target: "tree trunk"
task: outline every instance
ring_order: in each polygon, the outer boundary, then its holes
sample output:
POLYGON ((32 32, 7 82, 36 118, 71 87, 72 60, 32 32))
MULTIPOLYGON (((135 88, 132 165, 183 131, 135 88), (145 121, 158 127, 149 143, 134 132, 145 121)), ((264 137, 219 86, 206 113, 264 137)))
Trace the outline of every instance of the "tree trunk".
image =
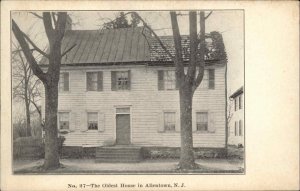
POLYGON ((45 153, 44 168, 47 169, 54 169, 59 167, 59 157, 57 139, 58 132, 57 124, 57 120, 58 98, 58 88, 57 84, 56 86, 52 84, 44 84, 45 88, 46 101, 45 108, 45 153))
POLYGON ((31 128, 30 113, 30 105, 26 92, 25 95, 25 101, 26 117, 26 136, 31 136, 31 128))
POLYGON ((193 144, 192 123, 192 100, 193 94, 192 87, 187 85, 185 85, 180 87, 179 91, 180 95, 180 108, 181 130, 181 152, 179 165, 180 169, 191 169, 196 168, 195 160, 194 159, 193 144))

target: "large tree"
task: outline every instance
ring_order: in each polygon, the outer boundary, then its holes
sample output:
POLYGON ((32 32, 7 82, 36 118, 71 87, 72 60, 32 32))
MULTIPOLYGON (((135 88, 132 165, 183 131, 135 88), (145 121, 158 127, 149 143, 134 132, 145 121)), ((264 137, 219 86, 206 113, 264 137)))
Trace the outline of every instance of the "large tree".
MULTIPOLYGON (((179 84, 180 109, 181 143, 181 150, 179 166, 180 169, 191 169, 199 167, 195 162, 193 148, 192 119, 192 103, 194 92, 201 83, 203 78, 205 66, 205 56, 207 53, 205 38, 206 38, 205 29, 205 20, 210 16, 212 12, 206 15, 204 11, 200 11, 199 23, 200 25, 200 31, 198 36, 197 29, 197 11, 189 11, 189 39, 190 41, 189 46, 190 52, 188 53, 189 61, 187 65, 183 59, 183 50, 181 37, 177 18, 178 14, 173 11, 170 13, 175 49, 175 54, 173 55, 167 45, 162 42, 160 38, 150 26, 135 12, 129 12, 142 21, 144 26, 150 30, 153 36, 158 42, 169 58, 174 62, 176 69, 176 77, 179 84)), ((222 43, 216 42, 214 43, 219 43, 215 46, 224 46, 222 43)), ((215 31, 215 36, 220 37, 215 31)))
MULTIPOLYGON (((38 48, 26 34, 21 31, 19 27, 13 19, 12 22, 12 29, 15 36, 24 54, 26 59, 29 64, 32 71, 42 82, 44 86, 45 92, 45 158, 43 167, 46 169, 53 169, 59 167, 58 141, 57 139, 58 135, 57 124, 58 95, 58 86, 62 56, 66 54, 66 52, 62 53, 61 48, 62 40, 64 36, 67 19, 67 12, 60 12, 56 13, 52 12, 43 12, 42 16, 33 13, 35 16, 40 17, 43 21, 44 26, 46 34, 48 41, 49 53, 47 53, 38 48), (45 72, 41 69, 33 55, 31 47, 49 60, 48 70, 45 72)), ((66 50, 69 51, 70 49, 66 50)))

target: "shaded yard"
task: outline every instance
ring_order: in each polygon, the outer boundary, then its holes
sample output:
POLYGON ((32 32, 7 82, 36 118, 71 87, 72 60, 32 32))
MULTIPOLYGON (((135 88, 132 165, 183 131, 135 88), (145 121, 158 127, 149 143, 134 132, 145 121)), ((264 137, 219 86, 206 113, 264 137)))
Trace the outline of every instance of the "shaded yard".
POLYGON ((13 164, 13 170, 15 174, 38 174, 42 173, 59 174, 82 174, 80 173, 91 174, 96 173, 101 174, 118 173, 122 174, 131 173, 244 173, 244 165, 243 160, 235 159, 197 159, 196 162, 201 165, 199 169, 187 171, 181 171, 177 170, 178 159, 166 159, 144 160, 138 163, 95 163, 95 159, 61 159, 62 167, 55 170, 43 171, 40 167, 43 163, 43 159, 38 160, 15 160, 13 164))

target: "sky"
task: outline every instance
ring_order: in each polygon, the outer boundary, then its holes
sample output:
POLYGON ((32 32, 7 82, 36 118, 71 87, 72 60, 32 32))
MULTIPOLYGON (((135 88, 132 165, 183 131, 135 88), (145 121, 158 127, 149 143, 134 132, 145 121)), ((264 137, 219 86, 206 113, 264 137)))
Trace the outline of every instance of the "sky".
MULTIPOLYGON (((230 95, 244 84, 244 19, 242 10, 221 10, 223 11, 216 10, 210 15, 206 21, 206 33, 213 31, 217 31, 222 34, 228 58, 228 95, 230 95)), ((107 11, 73 11, 68 13, 72 19, 73 23, 72 30, 96 30, 101 28, 104 23, 114 19, 119 12, 107 11)), ((29 35, 36 44, 42 49, 46 47, 47 43, 47 38, 46 38, 42 20, 27 12, 13 12, 12 17, 20 27, 22 31, 29 35)), ((170 16, 169 11, 136 11, 159 36, 164 35, 172 35, 170 16)), ((177 17, 181 34, 189 34, 189 29, 188 12, 184 11, 177 11, 182 15, 177 17)), ((37 13, 41 15, 41 12, 35 12, 37 13)), ((205 14, 209 14, 208 10, 205 14)), ((14 40, 13 34, 12 39, 14 40)), ((197 19, 199 19, 198 15, 197 19)))

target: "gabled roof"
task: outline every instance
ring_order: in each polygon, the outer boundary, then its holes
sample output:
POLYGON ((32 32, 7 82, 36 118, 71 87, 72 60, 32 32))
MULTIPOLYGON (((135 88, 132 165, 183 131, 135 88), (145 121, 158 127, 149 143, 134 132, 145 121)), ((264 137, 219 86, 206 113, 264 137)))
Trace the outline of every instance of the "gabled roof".
POLYGON ((241 87, 233 93, 230 97, 230 98, 234 98, 238 96, 243 93, 243 86, 241 87))
MULTIPOLYGON (((101 64, 133 63, 142 62, 153 62, 172 61, 161 47, 156 39, 143 27, 137 27, 135 28, 109 29, 99 30, 67 30, 62 42, 62 52, 64 52, 74 45, 77 45, 62 58, 62 64, 67 65, 78 65, 101 64)), ((216 54, 220 48, 217 48, 218 44, 212 42, 207 44, 207 52, 206 60, 213 61, 226 60, 226 55, 224 49, 222 54, 216 54)), ((171 36, 161 36, 161 40, 171 53, 173 56, 175 51, 173 37, 171 36)), ((188 62, 189 42, 189 36, 182 36, 183 59, 188 62)), ((48 60, 44 57, 39 64, 45 65, 48 64, 48 60)), ((219 37, 223 38, 220 34, 219 37)))

